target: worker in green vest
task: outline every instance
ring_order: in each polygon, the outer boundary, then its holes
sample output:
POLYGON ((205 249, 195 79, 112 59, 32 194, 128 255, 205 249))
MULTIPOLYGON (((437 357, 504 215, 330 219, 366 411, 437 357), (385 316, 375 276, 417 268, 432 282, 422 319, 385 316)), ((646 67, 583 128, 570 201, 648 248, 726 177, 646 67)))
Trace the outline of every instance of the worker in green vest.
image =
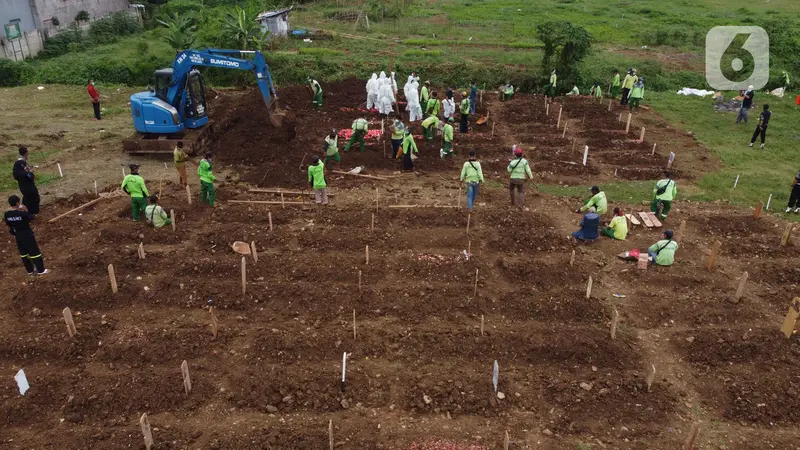
POLYGON ((413 162, 412 153, 418 153, 418 149, 417 147, 410 129, 407 127, 404 132, 404 138, 402 144, 401 144, 404 157, 403 162, 403 169, 407 171, 413 170, 413 162))
POLYGON ((146 198, 149 197, 149 193, 146 187, 143 179, 139 174, 139 164, 130 164, 129 167, 132 172, 124 177, 121 187, 123 191, 130 195, 132 210, 132 217, 133 221, 138 221, 140 215, 144 212, 147 205, 147 201, 146 198))
POLYGON ((432 92, 431 97, 427 102, 425 112, 426 115, 431 116, 438 117, 440 109, 440 103, 438 99, 438 92, 432 92))
POLYGON ((651 211, 657 215, 662 220, 666 219, 671 208, 671 204, 677 194, 677 189, 675 181, 672 179, 669 171, 663 171, 663 178, 656 183, 653 190, 653 199, 651 203, 651 211))
POLYGON ((430 91, 429 93, 430 86, 430 81, 425 81, 425 82, 420 92, 420 103, 421 105, 425 105, 427 106, 428 101, 430 98, 430 91))
POLYGON ((421 125, 423 129, 423 135, 428 141, 432 141, 434 138, 436 133, 436 129, 438 128, 440 121, 436 116, 431 115, 424 120, 421 125))
POLYGON ((323 103, 323 92, 321 86, 318 81, 314 79, 309 75, 307 79, 309 85, 312 92, 312 101, 313 107, 318 109, 322 109, 323 103))
POLYGON ((469 126, 469 118, 471 107, 471 101, 464 90, 462 93, 462 99, 459 104, 460 120, 460 133, 467 133, 469 126))
POLYGON ((636 76, 633 68, 629 68, 625 78, 622 84, 620 105, 627 105, 629 101, 630 93, 634 83, 639 79, 636 76))
POLYGON ((364 152, 364 137, 368 131, 368 123, 366 119, 362 118, 358 118, 353 122, 352 127, 352 134, 350 139, 346 145, 344 151, 349 152, 350 148, 354 142, 358 142, 360 145, 360 152, 364 152))
POLYGON ((515 157, 509 164, 506 171, 510 174, 509 190, 512 207, 513 205, 522 206, 524 202, 524 187, 526 179, 532 179, 533 175, 528 162, 523 156, 523 149, 515 146, 513 152, 515 157), (514 194, 516 189, 517 195, 514 194))
POLYGON ((602 88, 599 84, 599 82, 595 82, 593 86, 590 91, 590 96, 592 96, 596 98, 602 98, 603 95, 602 88))
POLYGON ((630 108, 631 113, 634 107, 639 107, 640 103, 643 98, 645 86, 644 83, 644 77, 640 77, 634 84, 630 92, 630 108))
POLYGON ((165 210, 158 204, 159 197, 155 194, 150 196, 150 205, 147 206, 145 210, 145 219, 156 228, 160 228, 166 225, 170 225, 172 222, 165 210))
POLYGON ((604 192, 600 190, 598 186, 591 186, 590 192, 594 195, 586 202, 584 206, 575 211, 577 213, 584 212, 593 207, 596 211, 598 215, 604 215, 607 211, 607 200, 606 196, 604 192))
POLYGON ((332 129, 330 134, 325 137, 324 151, 325 157, 325 164, 328 164, 329 161, 333 161, 337 164, 341 162, 341 157, 338 148, 338 137, 336 129, 332 129))
POLYGON ((620 81, 620 77, 619 70, 615 69, 613 73, 614 75, 611 82, 610 91, 610 95, 612 99, 615 99, 618 94, 619 94, 621 82, 620 81))
POLYGON ((445 158, 452 157, 454 153, 453 150, 452 142, 454 135, 454 129, 452 124, 454 120, 451 116, 446 123, 443 128, 443 147, 441 153, 441 158, 445 158))
POLYGON ((557 79, 557 74, 555 68, 550 75, 549 84, 545 86, 545 96, 550 97, 554 97, 556 93, 557 79))
POLYGON ((327 190, 327 184, 324 175, 324 163, 321 162, 318 155, 313 155, 311 163, 308 168, 308 180, 312 187, 315 195, 315 204, 328 205, 327 190))
POLYGON ((401 159, 402 155, 401 147, 404 135, 405 126, 401 120, 395 119, 392 126, 390 127, 391 131, 391 135, 392 155, 397 159, 401 159))
POLYGON ((654 264, 662 266, 671 266, 674 262, 674 255, 678 248, 678 243, 673 240, 673 230, 666 230, 663 234, 664 239, 657 242, 648 248, 648 253, 650 264, 654 264))
POLYGON ((207 152, 198 166, 198 172, 201 182, 201 203, 208 202, 209 206, 214 206, 215 202, 215 191, 214 182, 216 178, 213 172, 212 162, 213 156, 212 152, 207 152))

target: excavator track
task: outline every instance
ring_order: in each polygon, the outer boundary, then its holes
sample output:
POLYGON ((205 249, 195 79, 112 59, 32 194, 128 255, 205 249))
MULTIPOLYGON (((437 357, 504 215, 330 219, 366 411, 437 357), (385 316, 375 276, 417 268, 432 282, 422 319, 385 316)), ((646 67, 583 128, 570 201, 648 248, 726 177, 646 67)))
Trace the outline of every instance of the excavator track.
POLYGON ((128 139, 123 140, 123 150, 129 154, 136 155, 171 155, 178 141, 182 141, 184 151, 191 156, 197 155, 201 155, 205 152, 215 136, 216 131, 220 128, 217 122, 211 119, 206 126, 196 130, 187 130, 181 135, 147 135, 140 133, 136 133, 128 139))

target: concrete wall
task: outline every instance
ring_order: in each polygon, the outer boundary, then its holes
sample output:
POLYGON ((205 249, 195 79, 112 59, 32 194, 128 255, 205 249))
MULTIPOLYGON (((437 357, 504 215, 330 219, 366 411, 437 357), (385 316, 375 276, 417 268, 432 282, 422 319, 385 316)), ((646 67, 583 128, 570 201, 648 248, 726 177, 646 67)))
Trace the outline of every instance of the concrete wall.
POLYGON ((21 38, 13 41, 13 47, 11 42, 7 41, 4 32, 0 38, 0 58, 4 58, 12 60, 20 60, 34 56, 42 50, 44 41, 39 30, 24 31, 21 38))
POLYGON ((36 23, 31 11, 30 0, 0 0, 0 35, 5 36, 5 30, 1 27, 4 25, 15 19, 20 19, 21 31, 30 31, 36 29, 36 23))
POLYGON ((88 12, 91 20, 95 20, 119 11, 127 11, 129 7, 129 0, 29 0, 35 7, 36 12, 43 26, 47 27, 53 17, 58 18, 61 26, 69 25, 73 22, 79 11, 84 10, 88 12))

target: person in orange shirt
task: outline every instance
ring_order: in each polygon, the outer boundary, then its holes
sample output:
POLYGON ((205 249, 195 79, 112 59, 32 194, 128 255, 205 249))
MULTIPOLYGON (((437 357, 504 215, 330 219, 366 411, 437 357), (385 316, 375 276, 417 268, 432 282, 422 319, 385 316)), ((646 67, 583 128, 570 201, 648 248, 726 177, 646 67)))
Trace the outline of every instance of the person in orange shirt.
POLYGON ((99 97, 99 93, 95 87, 93 79, 88 79, 87 90, 92 100, 92 103, 94 111, 95 119, 93 120, 101 120, 100 104, 99 97))

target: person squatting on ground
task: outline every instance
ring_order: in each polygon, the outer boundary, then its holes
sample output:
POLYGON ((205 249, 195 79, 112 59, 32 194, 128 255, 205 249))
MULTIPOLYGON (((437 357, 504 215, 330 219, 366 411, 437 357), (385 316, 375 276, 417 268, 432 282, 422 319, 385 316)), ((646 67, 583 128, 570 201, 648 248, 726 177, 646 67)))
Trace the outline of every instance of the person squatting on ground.
POLYGON ((312 93, 312 103, 313 107, 318 109, 322 109, 323 105, 323 92, 321 86, 318 81, 314 79, 310 76, 308 76, 307 80, 312 93))
POLYGON ((350 139, 346 145, 344 151, 349 152, 352 145, 357 141, 360 145, 360 152, 364 152, 364 138, 368 131, 368 121, 363 118, 359 118, 353 121, 352 128, 352 134, 350 139))
POLYGON ((532 179, 533 175, 527 160, 523 156, 523 151, 521 147, 517 147, 513 150, 515 158, 511 160, 510 164, 508 165, 507 170, 510 175, 509 188, 510 197, 512 206, 516 205, 521 207, 524 203, 524 187, 526 179, 532 179), (515 189, 519 195, 515 196, 515 189))
POLYGON ((423 130, 423 135, 428 141, 432 141, 435 137, 436 131, 440 123, 438 117, 432 115, 423 120, 421 125, 423 130))
POLYGON ((602 234, 616 240, 625 240, 628 232, 627 220, 622 211, 619 207, 614 207, 613 212, 614 216, 607 227, 602 227, 602 234))
POLYGON ((154 194, 149 197, 150 204, 145 209, 145 218, 147 222, 151 224, 156 228, 160 228, 166 225, 173 224, 167 213, 158 203, 159 197, 154 194))
POLYGON ((763 106, 763 110, 759 118, 759 122, 753 135, 750 142, 749 146, 752 147, 756 140, 756 139, 760 133, 761 144, 760 148, 764 148, 767 129, 772 114, 769 110, 769 106, 770 105, 766 104, 763 106))
POLYGON ((209 206, 214 206, 216 197, 214 183, 216 179, 215 175, 213 173, 213 168, 212 164, 213 156, 212 152, 207 152, 198 166, 198 173, 201 183, 201 203, 208 202, 209 206))
POLYGON ((749 85, 747 89, 743 94, 743 98, 742 102, 736 121, 737 125, 743 121, 746 125, 748 122, 748 114, 749 110, 752 106, 754 95, 753 85, 749 85))
POLYGON ((644 77, 640 77, 634 84, 630 92, 630 105, 629 109, 632 113, 634 107, 638 108, 642 99, 643 99, 645 86, 644 83, 644 77))
POLYGON ((580 92, 579 89, 576 84, 573 84, 572 87, 571 91, 566 94, 568 96, 580 96, 580 92))
POLYGON ((329 135, 325 137, 324 146, 325 164, 332 160, 337 163, 341 163, 341 157, 338 148, 338 137, 336 129, 332 129, 329 135))
POLYGON ((99 93, 96 88, 93 79, 89 79, 87 85, 87 91, 90 96, 92 103, 94 114, 94 120, 101 120, 101 110, 99 93))
POLYGON ((469 118, 471 106, 471 100, 467 96, 467 92, 462 92, 462 99, 459 105, 460 117, 460 127, 459 129, 460 133, 467 133, 469 126, 469 118))
POLYGON ((36 241, 35 236, 30 226, 30 222, 34 220, 35 216, 28 211, 24 205, 20 206, 20 198, 15 195, 11 195, 8 199, 10 210, 5 212, 4 219, 9 228, 9 232, 15 237, 16 242, 24 267, 29 275, 42 275, 50 272, 45 268, 42 255, 36 241))
POLYGON ((654 264, 662 266, 669 266, 673 264, 674 260, 674 255, 678 248, 678 243, 673 240, 673 230, 666 230, 663 234, 664 239, 657 242, 648 248, 649 261, 651 265, 654 264))
POLYGON ((795 177, 791 187, 791 191, 788 205, 785 211, 787 213, 791 213, 793 209, 796 214, 800 213, 800 171, 798 171, 795 177))
POLYGON ((454 129, 452 124, 454 120, 451 116, 447 121, 443 128, 443 147, 440 153, 441 158, 447 158, 452 157, 454 153, 453 148, 452 142, 454 137, 454 129))
POLYGON ((327 184, 324 175, 324 165, 320 160, 319 156, 313 155, 311 163, 308 168, 308 180, 314 190, 315 200, 315 204, 328 205, 327 188, 326 190, 327 184))
POLYGON ((572 233, 572 237, 581 242, 593 242, 599 237, 600 216, 595 211, 595 207, 590 207, 580 222, 580 229, 572 233))
POLYGON ((598 186, 592 186, 590 191, 593 195, 585 204, 584 206, 580 208, 575 211, 577 213, 584 212, 588 210, 593 207, 599 215, 604 215, 607 211, 607 200, 606 196, 604 192, 600 190, 598 186))
POLYGON ((499 88, 500 92, 499 98, 501 102, 505 102, 507 100, 511 100, 515 93, 513 85, 508 80, 505 85, 504 85, 499 88))
POLYGON ((401 159, 402 153, 400 150, 403 139, 403 135, 405 128, 403 122, 396 118, 390 128, 391 130, 391 135, 392 155, 397 159, 401 159))
POLYGON ((669 171, 664 171, 663 174, 664 178, 658 181, 655 185, 653 191, 653 199, 650 206, 651 211, 657 215, 662 220, 666 219, 671 208, 671 204, 677 194, 676 182, 671 179, 671 175, 669 171))
POLYGON ((26 208, 29 213, 35 215, 39 213, 40 209, 40 196, 37 188, 35 184, 35 175, 32 167, 29 165, 28 158, 29 153, 27 147, 21 146, 18 151, 20 155, 13 165, 13 177, 18 183, 19 189, 22 194, 22 203, 26 208))
POLYGON ((181 185, 185 187, 188 183, 188 179, 186 167, 186 162, 188 159, 188 155, 183 149, 183 142, 179 141, 174 149, 173 154, 174 164, 178 172, 179 176, 179 181, 181 185))
POLYGON ((404 157, 403 160, 403 170, 409 171, 413 170, 413 162, 412 153, 418 153, 418 149, 417 147, 410 129, 407 127, 404 131, 404 138, 402 144, 401 144, 404 157))
POLYGON ((611 99, 616 99, 616 96, 619 94, 621 82, 620 81, 620 75, 618 70, 613 70, 613 76, 611 82, 610 89, 610 93, 611 99))
POLYGON ((121 189, 125 192, 130 195, 132 211, 132 221, 138 221, 140 215, 145 211, 146 205, 146 198, 150 195, 145 185, 145 181, 139 174, 139 164, 130 164, 129 166, 131 173, 125 176, 121 185, 121 189))
POLYGON ((481 166, 477 160, 476 151, 472 150, 469 153, 469 160, 464 163, 461 173, 460 178, 461 181, 466 183, 467 206, 468 211, 472 211, 474 203, 478 196, 480 183, 484 182, 484 179, 481 166))
POLYGON ((370 79, 366 84, 367 95, 366 108, 368 110, 374 110, 377 106, 379 85, 378 84, 378 79, 377 74, 373 73, 370 79))
POLYGON ((634 84, 637 80, 634 69, 633 68, 629 68, 627 73, 622 84, 620 105, 627 105, 629 101, 629 95, 634 84))

